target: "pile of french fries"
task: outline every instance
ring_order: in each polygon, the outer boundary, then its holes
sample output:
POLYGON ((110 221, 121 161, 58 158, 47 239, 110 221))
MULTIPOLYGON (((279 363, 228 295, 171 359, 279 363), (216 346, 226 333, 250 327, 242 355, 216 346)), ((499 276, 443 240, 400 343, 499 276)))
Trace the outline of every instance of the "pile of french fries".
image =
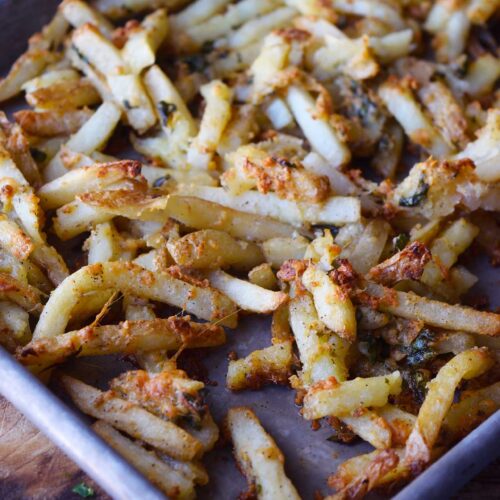
MULTIPOLYGON (((360 498, 373 489, 407 482, 500 407, 500 314, 460 304, 478 279, 463 264, 481 249, 495 266, 500 263, 500 95, 495 86, 500 74, 499 51, 491 31, 499 19, 499 0, 429 1, 399 0, 94 0, 63 0, 51 22, 29 40, 28 48, 0 83, 0 101, 7 107, 23 94, 29 106, 0 118, 0 295, 1 343, 27 368, 45 380, 56 377, 79 409, 95 419, 94 430, 171 498, 194 498, 196 486, 210 481, 201 459, 219 441, 219 430, 203 397, 204 384, 179 368, 177 360, 185 349, 217 348, 226 342, 226 329, 237 329, 239 315, 259 314, 272 316, 270 346, 228 361, 227 387, 235 392, 277 383, 295 389, 304 419, 333 428, 338 441, 365 440, 376 450, 344 462, 327 482, 337 492, 327 498, 360 498), (109 354, 133 356, 138 366, 109 381, 109 390, 101 390, 67 374, 74 358, 109 354)), ((250 408, 229 408, 222 426, 253 495, 264 500, 300 498, 285 472, 283 455, 250 408)))

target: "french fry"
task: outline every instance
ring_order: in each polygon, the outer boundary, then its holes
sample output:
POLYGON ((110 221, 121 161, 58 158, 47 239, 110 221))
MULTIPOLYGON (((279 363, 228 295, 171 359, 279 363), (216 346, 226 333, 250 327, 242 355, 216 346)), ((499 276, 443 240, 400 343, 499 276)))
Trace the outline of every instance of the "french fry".
POLYGON ((298 86, 290 86, 287 91, 286 100, 295 119, 301 128, 314 149, 332 165, 338 167, 349 162, 351 155, 349 150, 339 137, 336 132, 327 121, 318 117, 319 113, 316 109, 316 103, 308 92, 304 89, 298 86))
POLYGON ((125 432, 134 438, 142 440, 157 449, 176 459, 183 460, 191 460, 201 455, 201 443, 182 429, 171 422, 164 421, 138 406, 115 396, 111 393, 105 393, 74 378, 64 375, 60 379, 65 390, 79 409, 97 419, 102 420, 125 432))
POLYGON ((140 162, 129 160, 115 162, 79 168, 68 172, 41 187, 37 194, 44 209, 55 209, 69 203, 78 195, 88 192, 103 190, 112 185, 124 180, 140 178, 141 170, 140 162))
POLYGON ((276 292, 268 290, 243 280, 234 277, 220 270, 209 272, 209 279, 211 286, 218 290, 234 302, 237 306, 246 311, 264 314, 274 311, 288 299, 287 295, 281 292, 276 292))
POLYGON ((389 484, 399 479, 404 479, 408 476, 409 472, 408 468, 404 465, 403 456, 404 451, 400 448, 394 449, 382 450, 376 450, 370 453, 356 456, 343 462, 338 468, 335 474, 329 478, 328 484, 340 491, 336 494, 325 498, 331 500, 346 498, 361 498, 373 489, 377 487, 389 484))
POLYGON ((237 321, 235 304, 226 296, 211 288, 191 284, 180 279, 175 278, 165 272, 155 274, 131 263, 125 262, 109 262, 86 266, 69 276, 52 294, 44 309, 42 316, 35 329, 34 338, 54 337, 64 332, 72 310, 83 294, 93 291, 108 289, 119 289, 123 293, 153 300, 165 302, 184 309, 203 319, 210 320, 219 320, 222 325, 235 326, 237 321))
POLYGON ((285 341, 263 349, 254 351, 244 358, 236 360, 230 360, 228 368, 226 382, 227 387, 234 391, 250 388, 255 389, 259 388, 269 383, 281 384, 286 385, 291 374, 291 368, 293 359, 292 346, 291 342, 285 341))
POLYGON ((110 37, 114 28, 112 24, 99 12, 81 0, 64 0, 61 4, 59 8, 62 13, 68 22, 75 28, 82 26, 88 23, 92 24, 98 28, 105 36, 110 37))
POLYGON ((196 269, 233 268, 237 270, 246 271, 259 264, 265 259, 262 252, 258 246, 254 243, 236 240, 225 232, 208 229, 191 233, 177 240, 172 240, 167 243, 168 251, 178 265, 187 266, 196 269))
POLYGON ((308 246, 309 242, 306 238, 299 236, 293 238, 277 237, 270 238, 262 243, 262 249, 266 260, 274 268, 279 269, 285 261, 292 259, 303 259, 308 246))
POLYGON ((340 382, 347 378, 347 368, 345 363, 346 343, 334 334, 324 335, 324 326, 319 319, 311 296, 306 293, 295 297, 290 301, 289 306, 290 323, 299 352, 302 369, 299 375, 298 385, 307 388, 316 383, 334 376, 340 382))
POLYGON ((296 499, 300 498, 293 485, 284 473, 284 457, 271 436, 264 430, 254 412, 248 408, 240 407, 230 409, 226 419, 226 426, 234 446, 236 458, 241 469, 245 475, 250 486, 254 485, 259 499, 296 499))
MULTIPOLYGON (((103 147, 113 132, 121 116, 121 111, 116 105, 110 102, 104 102, 94 114, 70 139, 66 144, 66 148, 79 153, 88 154, 103 147)), ((45 181, 49 182, 66 173, 66 169, 61 164, 60 151, 51 161, 47 166, 44 172, 45 181)))
POLYGON ((317 419, 328 415, 339 416, 348 416, 360 408, 367 407, 380 407, 386 405, 389 395, 398 395, 401 391, 402 381, 401 374, 397 371, 385 376, 365 378, 358 378, 340 383, 334 378, 327 379, 312 386, 304 399, 304 409, 303 414, 306 419, 317 419))
POLYGON ((452 404, 443 422, 441 434, 446 442, 453 442, 461 438, 486 419, 500 408, 500 383, 498 382, 489 386, 473 391, 466 391, 462 394, 459 402, 452 404))
POLYGON ((200 91, 205 100, 206 105, 198 134, 191 144, 187 153, 187 162, 194 168, 205 170, 210 168, 211 159, 224 130, 231 117, 231 112, 232 90, 219 80, 215 80, 210 83, 202 87, 200 91))
POLYGON ((220 345, 225 342, 225 332, 220 326, 192 322, 185 318, 172 316, 166 319, 148 319, 122 322, 118 325, 90 326, 53 337, 43 337, 28 344, 18 352, 17 357, 20 362, 26 365, 49 365, 59 363, 72 356, 89 356, 113 354, 117 353, 126 354, 134 354, 140 351, 146 352, 159 350, 174 351, 182 347, 189 348, 210 347, 220 345))
POLYGON ((485 335, 495 336, 500 334, 500 315, 494 313, 478 311, 468 307, 456 305, 452 305, 418 296, 413 293, 401 292, 378 285, 369 282, 366 292, 377 300, 377 309, 409 319, 416 319, 421 320, 430 325, 451 330, 463 331, 485 335))
POLYGON ((226 232, 235 238, 251 241, 264 241, 278 235, 285 237, 291 235, 294 231, 293 227, 273 219, 232 209, 217 203, 190 196, 169 195, 166 210, 169 216, 189 227, 196 229, 212 229, 226 232))
POLYGON ((122 56, 129 66, 134 74, 140 74, 142 70, 153 65, 156 59, 156 52, 167 35, 168 31, 168 21, 167 14, 165 9, 158 9, 151 14, 145 17, 140 26, 131 30, 126 43, 122 50, 122 56))
POLYGON ((93 114, 89 109, 87 109, 62 112, 60 111, 45 111, 37 112, 29 110, 21 110, 15 113, 14 118, 26 134, 44 137, 50 137, 64 135, 68 135, 76 133, 93 114))
POLYGON ((355 310, 348 295, 336 284, 329 278, 327 274, 316 266, 309 266, 304 273, 302 277, 302 282, 308 291, 313 295, 314 303, 316 309, 320 320, 325 324, 328 329, 337 334, 342 338, 351 342, 356 338, 356 323, 355 310))
POLYGON ((108 17, 114 20, 127 17, 131 14, 138 14, 143 12, 161 8, 173 8, 180 7, 186 2, 182 0, 102 0, 97 0, 94 2, 94 7, 108 17))
POLYGON ((164 213, 168 200, 167 196, 159 197, 145 195, 143 190, 139 189, 132 190, 126 189, 111 189, 104 191, 97 191, 79 194, 75 200, 59 208, 54 219, 54 230, 60 239, 67 240, 90 229, 93 225, 109 221, 117 216, 126 217, 132 220, 138 220, 165 223, 168 217, 164 213))
POLYGON ((127 438, 104 421, 99 420, 92 425, 92 429, 113 448, 135 467, 140 472, 146 476, 152 483, 163 491, 167 496, 182 499, 191 499, 195 497, 193 482, 183 474, 158 457, 155 453, 146 450, 135 442, 127 438))
POLYGON ((412 141, 421 146, 434 156, 438 158, 449 156, 453 152, 453 148, 446 142, 425 115, 413 95, 411 89, 407 87, 404 83, 393 78, 386 81, 379 89, 379 95, 386 106, 403 128, 412 141))
POLYGON ((263 288, 271 290, 278 290, 278 283, 275 275, 270 264, 268 263, 264 263, 257 266, 250 270, 248 274, 248 278, 250 282, 263 288))
POLYGON ((429 384, 429 388, 425 399, 419 411, 416 423, 406 443, 404 462, 414 471, 418 471, 431 460, 431 451, 436 441, 443 421, 452 403, 456 388, 462 379, 469 379, 479 376, 490 368, 494 362, 488 350, 484 348, 473 348, 459 354, 442 367, 435 378, 429 384))
POLYGON ((261 216, 274 218, 282 222, 297 226, 304 224, 342 224, 359 221, 360 215, 360 207, 359 200, 352 197, 331 197, 321 204, 301 202, 295 202, 281 199, 273 193, 264 194, 254 191, 249 191, 237 196, 231 195, 222 188, 198 186, 181 186, 178 194, 185 196, 192 196, 223 205, 229 208, 261 216))

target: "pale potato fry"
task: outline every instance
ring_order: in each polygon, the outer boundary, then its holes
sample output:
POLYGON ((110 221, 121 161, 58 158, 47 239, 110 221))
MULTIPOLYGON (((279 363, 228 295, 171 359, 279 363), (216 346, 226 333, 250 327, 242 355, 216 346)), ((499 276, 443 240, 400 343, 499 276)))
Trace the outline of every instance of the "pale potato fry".
POLYGON ((434 240, 430 246, 430 250, 433 261, 427 264, 421 278, 421 282, 431 287, 435 287, 445 278, 447 273, 456 262, 461 254, 470 246, 479 232, 478 228, 464 218, 461 218, 454 222, 447 228, 434 240))
MULTIPOLYGON (((113 132, 121 116, 121 111, 116 105, 110 102, 104 102, 97 110, 94 114, 69 140, 66 144, 67 148, 78 153, 89 154, 98 149, 103 147, 113 132)), ((44 174, 45 181, 49 182, 66 173, 66 170, 62 164, 59 152, 50 162, 45 169, 44 174)))
POLYGON ((349 162, 351 156, 348 148, 341 140, 332 126, 325 119, 321 119, 314 100, 306 90, 298 86, 290 86, 287 91, 286 100, 295 119, 314 149, 332 165, 338 167, 349 162))
POLYGON ((226 426, 234 446, 236 458, 241 469, 245 475, 249 484, 255 487, 258 498, 263 500, 280 499, 296 499, 300 498, 293 485, 285 474, 284 467, 284 457, 271 436, 264 430, 254 412, 248 408, 241 407, 230 409, 226 418, 226 426))
POLYGON ((452 403, 456 388, 462 379, 469 379, 479 376, 490 368, 495 363, 486 348, 473 348, 459 354, 442 367, 435 378, 429 384, 429 388, 425 399, 419 411, 416 423, 406 444, 404 462, 413 470, 418 471, 431 460, 431 451, 436 441, 443 421, 452 403))
POLYGON ((242 48, 264 37, 273 30, 283 27, 297 15, 297 10, 287 7, 281 7, 261 16, 248 21, 239 28, 231 33, 226 37, 227 45, 231 48, 242 48))
POLYGON ((205 22, 188 28, 186 32, 191 39, 199 45, 205 42, 213 40, 225 35, 233 29, 258 15, 267 13, 278 6, 280 2, 273 0, 269 1, 263 0, 243 0, 242 2, 229 6, 227 10, 223 13, 212 17, 205 22))
POLYGON ((112 222, 106 222, 101 224, 97 224, 84 244, 84 250, 87 250, 88 254, 87 263, 90 264, 119 260, 122 256, 121 239, 112 222))
POLYGON ((135 438, 143 441, 172 457, 181 460, 191 460, 200 456, 202 447, 200 442, 172 422, 164 421, 138 406, 115 396, 111 393, 105 393, 74 378, 64 375, 60 379, 65 390, 79 409, 97 419, 105 421, 135 438))
POLYGON ((246 271, 263 262, 264 257, 258 245, 254 243, 234 239, 228 234, 222 231, 208 229, 191 233, 177 240, 171 240, 167 243, 167 247, 176 264, 197 269, 231 268, 242 271, 246 271))
POLYGON ((131 13, 136 14, 151 10, 158 9, 163 7, 168 8, 176 8, 181 6, 187 2, 184 0, 95 0, 93 3, 95 8, 111 19, 118 19, 128 17, 131 13))
POLYGON ((248 278, 250 282, 261 287, 271 290, 276 290, 279 288, 277 280, 275 275, 270 264, 268 263, 263 263, 250 270, 248 274, 248 278))
POLYGON ((42 316, 35 329, 34 338, 54 337, 64 332, 72 310, 83 294, 93 291, 107 289, 120 289, 122 293, 165 302, 184 309, 203 319, 210 320, 217 320, 222 324, 228 326, 235 326, 237 322, 236 307, 234 303, 224 295, 209 287, 194 285, 176 278, 165 272, 155 274, 129 262, 108 262, 84 267, 71 275, 54 291, 44 309, 42 316))
POLYGON ((198 134, 191 144, 187 153, 187 162, 194 168, 205 170, 210 169, 211 160, 226 126, 230 119, 231 115, 231 109, 232 93, 231 89, 219 80, 215 80, 210 83, 203 86, 200 91, 205 100, 205 108, 198 134))
POLYGON ((434 156, 438 158, 449 156, 453 151, 453 147, 446 142, 425 115, 413 95, 411 89, 406 86, 403 82, 393 78, 386 81, 379 89, 379 95, 388 109, 394 116, 401 125, 411 140, 425 149, 434 156))
POLYGON ((77 28, 88 23, 92 24, 98 28, 105 36, 110 37, 114 28, 112 24, 99 12, 81 0, 64 0, 60 5, 59 9, 70 24, 75 28, 77 28))
POLYGON ((262 243, 262 249, 266 260, 273 268, 278 269, 288 260, 293 259, 299 260, 304 258, 305 253, 308 247, 309 242, 306 238, 299 236, 293 238, 279 237, 274 237, 267 240, 262 243))
POLYGON ((306 419, 317 419, 328 415, 339 416, 348 416, 360 408, 367 407, 380 407, 386 405, 389 395, 398 395, 401 391, 402 381, 401 374, 397 371, 388 375, 368 378, 358 378, 340 383, 334 378, 327 379, 312 386, 304 399, 304 409, 303 414, 306 419))
POLYGON ((390 227, 386 222, 379 219, 375 219, 368 224, 355 244, 353 248, 349 249, 347 256, 356 271, 364 274, 377 264, 383 251, 390 231, 390 227))
POLYGON ((145 17, 140 26, 131 30, 126 43, 122 50, 122 56, 130 67, 133 73, 140 74, 142 70, 153 65, 156 59, 156 53, 167 35, 168 31, 168 21, 166 9, 158 9, 151 14, 145 17))
POLYGON ((288 298, 285 293, 271 291, 248 282, 234 277, 220 270, 209 272, 208 276, 211 286, 218 290, 230 299, 240 308, 247 311, 264 314, 270 313, 286 302, 288 298))
POLYGON ((270 383, 281 384, 286 385, 291 374, 292 363, 293 359, 292 344, 290 341, 284 341, 260 350, 254 351, 244 358, 236 360, 230 360, 227 373, 226 382, 227 387, 232 390, 241 390, 249 388, 256 389, 270 383))
POLYGON ((452 305, 418 296, 413 293, 402 292, 386 288, 382 286, 371 283, 366 288, 367 293, 376 298, 378 303, 377 309, 409 319, 419 319, 430 325, 447 329, 495 336, 500 334, 500 314, 478 311, 468 307, 456 305, 452 305))
POLYGON ((113 448, 131 463, 136 469, 147 477, 154 485, 158 487, 169 497, 173 497, 186 500, 195 498, 194 487, 193 482, 183 474, 158 457, 155 453, 146 450, 134 441, 128 439, 110 425, 100 419, 92 425, 92 429, 113 448))
POLYGON ((316 266, 309 266, 302 276, 302 282, 308 291, 313 295, 315 307, 318 313, 319 318, 326 326, 330 330, 346 340, 353 342, 356 337, 356 323, 355 310, 348 295, 335 283, 330 279, 326 273, 316 266))
POLYGON ((189 227, 196 229, 212 229, 226 232, 235 238, 251 241, 264 241, 277 235, 284 237, 291 235, 294 231, 293 227, 273 219, 236 210, 217 203, 190 196, 169 195, 166 210, 169 216, 189 227))
POLYGON ((122 322, 118 325, 94 326, 87 327, 53 337, 43 337, 28 344, 18 352, 17 357, 20 362, 26 365, 48 365, 62 362, 72 356, 86 356, 105 355, 117 353, 126 354, 134 354, 140 351, 146 352, 159 350, 174 351, 182 347, 189 348, 210 347, 220 345, 225 342, 225 334, 223 328, 215 325, 191 322, 188 318, 172 316, 166 319, 148 319, 122 322))
POLYGON ((230 208, 265 217, 271 217, 286 223, 300 227, 303 224, 342 224, 359 221, 360 215, 360 204, 358 199, 351 197, 331 197, 321 204, 301 202, 295 202, 281 199, 273 193, 264 194, 254 191, 249 191, 237 196, 231 195, 222 188, 198 186, 181 186, 178 191, 182 196, 191 196, 214 202, 230 208))

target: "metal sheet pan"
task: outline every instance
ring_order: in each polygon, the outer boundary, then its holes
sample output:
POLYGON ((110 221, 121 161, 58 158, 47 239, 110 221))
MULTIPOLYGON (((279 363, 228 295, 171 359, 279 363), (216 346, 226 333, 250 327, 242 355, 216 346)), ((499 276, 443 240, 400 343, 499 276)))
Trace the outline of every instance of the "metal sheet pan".
MULTIPOLYGON (((227 354, 235 349, 240 357, 270 343, 269 318, 246 318, 236 332, 230 332, 227 345, 207 353, 202 363, 208 368, 209 378, 218 385, 208 386, 208 401, 216 420, 220 422, 229 406, 250 405, 281 448, 286 458, 286 469, 304 499, 312 499, 316 490, 327 492, 325 480, 343 460, 367 451, 371 448, 363 443, 348 446, 331 443, 327 439, 331 432, 325 427, 315 432, 299 414, 294 402, 294 392, 284 387, 271 387, 258 391, 249 391, 233 394, 226 390, 224 380, 227 367, 227 354)), ((115 499, 140 498, 162 498, 161 494, 88 429, 86 421, 28 373, 0 348, 0 392, 16 406, 43 432, 66 452, 115 499)), ((397 500, 448 498, 482 468, 499 454, 500 449, 496 444, 500 438, 500 412, 479 427, 397 495, 397 500)), ((0 46, 12 48, 0 52, 0 74, 4 73, 17 55, 22 51, 28 36, 46 22, 59 0, 0 0, 0 46)), ((210 476, 210 485, 199 489, 199 498, 236 498, 246 487, 244 479, 238 471, 228 448, 219 448, 210 453, 205 460, 210 476)), ((131 366, 113 357, 80 359, 73 366, 79 377, 97 385, 105 386, 108 379, 131 366)), ((478 263, 475 270, 481 277, 482 291, 492 292, 498 288, 499 276, 478 263)))

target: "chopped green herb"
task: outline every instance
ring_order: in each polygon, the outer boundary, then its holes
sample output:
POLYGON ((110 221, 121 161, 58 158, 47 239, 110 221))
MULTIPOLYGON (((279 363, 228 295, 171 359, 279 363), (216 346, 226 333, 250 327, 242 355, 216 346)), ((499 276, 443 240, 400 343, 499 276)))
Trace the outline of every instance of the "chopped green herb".
POLYGON ((425 181, 424 177, 422 177, 419 182, 417 190, 414 194, 408 197, 401 198, 398 205, 405 207, 414 207, 419 205, 426 197, 429 189, 429 185, 425 181))
POLYGON ((90 65, 90 62, 86 56, 73 44, 72 43, 71 47, 75 52, 80 59, 85 63, 89 65, 90 65))
POLYGON ((133 106, 130 102, 129 100, 125 99, 123 102, 123 104, 126 110, 131 110, 137 108, 137 106, 133 106))
POLYGON ((335 237, 338 233, 340 231, 340 227, 332 225, 327 225, 320 224, 316 225, 313 225, 312 228, 315 229, 319 229, 323 230, 323 231, 327 229, 330 230, 331 234, 335 237))
POLYGON ((153 187, 158 188, 164 185, 165 183, 170 177, 167 175, 168 176, 163 176, 155 180, 153 184, 153 187))
POLYGON ((30 148, 30 151, 31 155, 35 161, 35 162, 40 163, 42 163, 46 161, 47 157, 46 153, 36 148, 30 148))
POLYGON ((77 494, 83 498, 86 498, 91 497, 95 495, 94 489, 89 486, 88 486, 83 482, 81 482, 73 487, 71 491, 77 494))
POLYGON ((406 348, 407 358, 407 362, 409 366, 416 366, 424 363, 434 358, 437 354, 433 348, 432 344, 435 339, 435 336, 433 332, 427 329, 423 329, 409 347, 406 348))
POLYGON ((427 384, 430 378, 429 372, 425 370, 416 369, 412 369, 404 372, 404 378, 409 388, 412 393, 415 400, 418 404, 422 404, 426 396, 427 392, 427 384))
POLYGON ((204 55, 205 54, 212 52, 214 49, 214 42, 212 41, 206 41, 202 44, 201 51, 204 55))
POLYGON ((279 157, 271 157, 272 160, 276 163, 283 167, 292 168, 297 168, 297 165, 290 161, 285 158, 279 157))
POLYGON ((184 57, 182 60, 188 67, 191 72, 202 72, 206 69, 207 63, 204 54, 194 54, 189 56, 184 57))
POLYGON ((370 363, 373 364, 382 359, 386 348, 386 344, 383 340, 372 335, 366 335, 358 345, 360 351, 363 355, 367 357, 370 363))
POLYGON ((392 239, 392 242, 394 250, 398 252, 404 249, 409 241, 409 237, 406 233, 402 233, 392 239))
POLYGON ((171 115, 177 111, 177 107, 174 103, 170 103, 165 101, 160 101, 158 107, 160 112, 161 112, 163 119, 165 125, 168 125, 169 117, 170 119, 171 115))

